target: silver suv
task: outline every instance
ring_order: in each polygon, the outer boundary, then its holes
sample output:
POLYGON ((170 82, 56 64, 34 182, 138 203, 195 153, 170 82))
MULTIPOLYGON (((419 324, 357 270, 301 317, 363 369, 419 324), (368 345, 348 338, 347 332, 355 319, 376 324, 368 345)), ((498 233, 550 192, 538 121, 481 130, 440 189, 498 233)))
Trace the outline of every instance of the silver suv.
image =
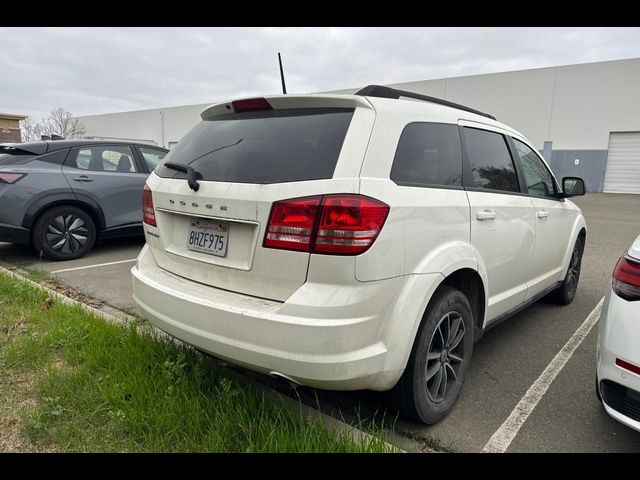
POLYGON ((81 257, 90 250, 97 238, 142 234, 142 188, 148 175, 164 157, 169 150, 148 145, 114 141, 82 140, 59 140, 12 144, 0 144, 0 241, 22 244, 31 244, 35 250, 54 260, 69 260, 81 257))
POLYGON ((394 390, 403 413, 430 424, 448 413, 458 396, 470 363, 474 341, 487 329, 550 292, 563 305, 574 300, 587 228, 580 209, 566 198, 584 192, 582 179, 565 178, 561 189, 542 157, 524 136, 489 115, 451 102, 372 85, 353 95, 288 95, 240 100, 213 105, 202 112, 202 122, 192 129, 147 180, 144 199, 145 245, 132 271, 135 300, 142 314, 168 333, 228 361, 305 385, 330 389, 394 390))

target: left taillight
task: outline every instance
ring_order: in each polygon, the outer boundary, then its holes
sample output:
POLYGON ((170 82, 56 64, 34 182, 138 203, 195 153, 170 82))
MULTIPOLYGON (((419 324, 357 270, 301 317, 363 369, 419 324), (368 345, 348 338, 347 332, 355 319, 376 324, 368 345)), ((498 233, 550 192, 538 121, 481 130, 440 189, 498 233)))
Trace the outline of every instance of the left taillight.
POLYGON ((157 227, 152 193, 148 185, 145 183, 143 191, 143 222, 151 226, 157 227))
POLYGON ((613 291, 622 298, 629 301, 635 301, 640 300, 640 263, 632 261, 623 256, 619 260, 614 270, 612 284, 613 291))
POLYGON ((24 173, 18 173, 0 172, 0 183, 4 183, 13 184, 15 183, 27 175, 24 173))

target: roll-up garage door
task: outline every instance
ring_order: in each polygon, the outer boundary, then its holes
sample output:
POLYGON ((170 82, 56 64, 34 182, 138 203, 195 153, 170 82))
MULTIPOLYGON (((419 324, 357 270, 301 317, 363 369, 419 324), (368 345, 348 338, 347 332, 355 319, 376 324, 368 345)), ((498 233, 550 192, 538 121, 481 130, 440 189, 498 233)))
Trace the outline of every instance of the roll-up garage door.
POLYGON ((618 193, 631 193, 640 194, 640 132, 610 132, 609 145, 603 192, 618 193))

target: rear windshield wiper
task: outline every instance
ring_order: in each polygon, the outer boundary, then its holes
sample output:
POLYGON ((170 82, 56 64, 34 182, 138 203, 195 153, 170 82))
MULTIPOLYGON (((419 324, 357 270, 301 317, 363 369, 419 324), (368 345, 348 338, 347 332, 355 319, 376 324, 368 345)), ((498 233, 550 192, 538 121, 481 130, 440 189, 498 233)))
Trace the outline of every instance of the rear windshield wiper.
POLYGON ((197 192, 200 186, 197 180, 202 179, 202 175, 190 166, 175 162, 165 162, 164 166, 168 168, 183 172, 187 174, 187 181, 190 188, 197 192))

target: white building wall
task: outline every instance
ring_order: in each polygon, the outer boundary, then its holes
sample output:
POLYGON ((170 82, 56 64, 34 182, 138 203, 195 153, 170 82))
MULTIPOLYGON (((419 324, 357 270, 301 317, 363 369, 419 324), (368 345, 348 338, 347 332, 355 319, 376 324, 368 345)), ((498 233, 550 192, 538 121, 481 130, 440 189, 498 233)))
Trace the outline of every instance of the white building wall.
POLYGON ((147 141, 152 141, 161 146, 168 147, 170 143, 177 142, 194 126, 200 121, 200 114, 210 103, 204 104, 137 111, 78 117, 85 126, 87 136, 132 139, 147 141))
MULTIPOLYGON (((554 149, 607 150, 610 131, 640 131, 640 58, 631 59, 469 76, 393 84, 390 87, 438 97, 468 106, 494 115, 498 120, 511 126, 525 135, 541 150, 545 141, 552 141, 554 149)), ((358 88, 334 91, 334 93, 354 93, 358 88)))
POLYGON ((561 67, 557 67, 557 76, 551 121, 551 132, 549 140, 553 140, 553 149, 608 149, 609 132, 622 131, 640 131, 640 59, 632 59, 561 67))
MULTIPOLYGON (((553 150, 607 150, 610 131, 640 131, 640 58, 632 59, 441 79, 394 84, 388 86, 447 99, 493 114, 499 120, 519 130, 541 150, 545 141, 553 141, 553 150)), ((197 105, 79 117, 86 127, 88 135, 154 140, 159 145, 168 146, 170 142, 176 142, 200 120, 199 114, 211 103, 197 105)), ((331 93, 354 93, 356 88, 336 91, 331 93)))

